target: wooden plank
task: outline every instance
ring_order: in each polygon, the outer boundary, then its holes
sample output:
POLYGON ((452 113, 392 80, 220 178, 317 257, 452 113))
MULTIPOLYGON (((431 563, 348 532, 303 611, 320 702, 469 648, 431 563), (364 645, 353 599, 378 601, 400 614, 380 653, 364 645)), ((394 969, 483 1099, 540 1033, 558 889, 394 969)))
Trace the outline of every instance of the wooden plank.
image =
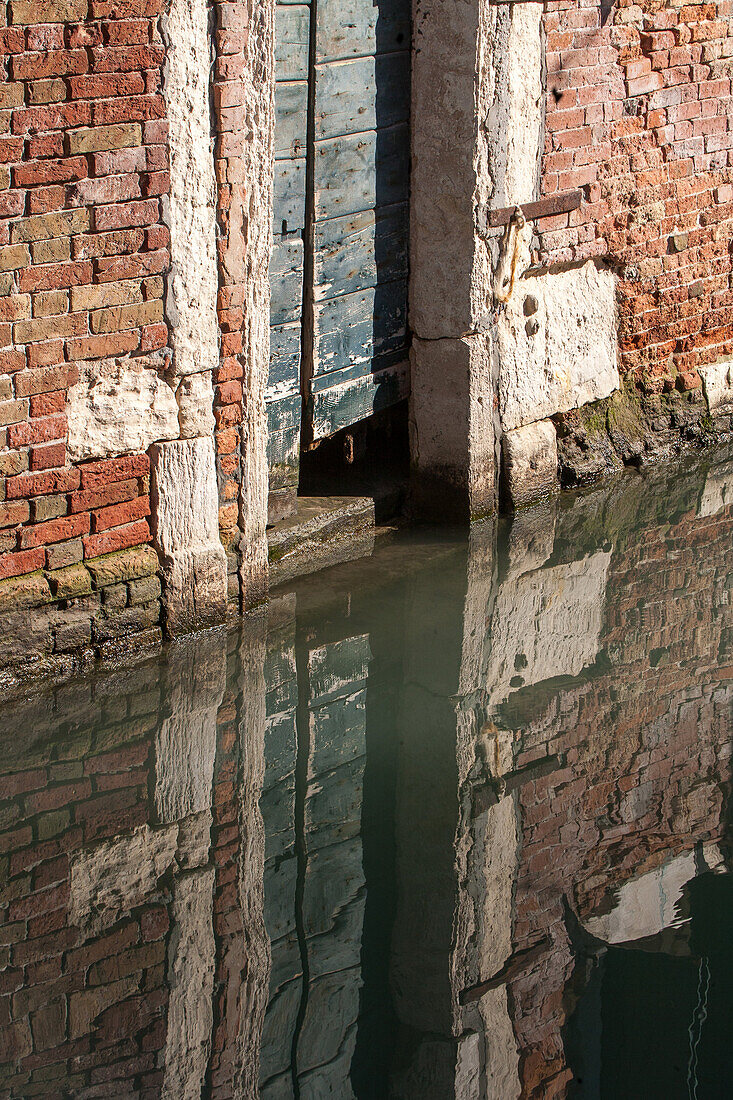
POLYGON ((305 159, 276 161, 274 167, 273 225, 276 232, 283 234, 303 229, 304 223, 305 201, 305 159))
POLYGON ((315 136, 318 140, 388 127, 409 120, 410 102, 410 56, 406 51, 382 56, 332 62, 316 66, 315 75, 315 136))
POLYGON ((299 318, 297 321, 271 327, 270 334, 270 357, 268 383, 265 398, 268 402, 288 394, 300 393, 300 358, 301 322, 299 318))
POLYGON ((407 201, 409 186, 409 131, 407 123, 381 130, 339 137, 315 143, 315 205, 316 221, 407 201))
POLYGON ((302 311, 303 283, 303 239, 296 236, 278 240, 273 244, 269 271, 270 275, 271 303, 270 324, 276 325, 300 319, 302 311))
POLYGON ((409 395, 409 375, 407 362, 403 361, 401 365, 339 385, 335 385, 324 391, 312 394, 312 416, 314 439, 324 438, 401 400, 409 395))
POLYGON ((409 0, 318 0, 317 14, 316 62, 372 55, 411 48, 411 13, 409 0))
POLYGON ((311 392, 316 393, 321 393, 335 385, 340 385, 348 381, 356 381, 360 379, 380 372, 398 364, 405 360, 407 353, 407 349, 401 345, 398 349, 372 358, 368 363, 358 362, 341 369, 315 376, 311 380, 311 392))
POLYGON ((316 334, 313 367, 313 375, 319 375, 360 363, 368 370, 374 357, 407 345, 407 288, 404 279, 394 282, 318 302, 315 308, 315 324, 316 334))
MULTIPOLYGON (((535 202, 521 204, 521 208, 525 218, 529 220, 556 215, 574 210, 580 207, 582 200, 582 193, 579 189, 571 192, 548 196, 535 202)), ((516 206, 486 211, 487 223, 489 227, 499 227, 510 222, 516 211, 516 206)))
POLYGON ((276 8, 275 53, 275 75, 277 81, 307 79, 308 73, 310 17, 310 8, 300 2, 292 4, 278 4, 276 8))
POLYGON ((308 81, 282 81, 275 84, 275 160, 301 158, 305 156, 307 120, 308 81))
POLYGON ((278 464, 291 464, 298 456, 301 413, 302 404, 300 394, 267 404, 268 434, 268 462, 270 466, 278 464))
POLYGON ((320 222, 315 227, 314 280, 316 300, 349 293, 408 276, 408 256, 409 211, 406 203, 376 211, 372 210, 320 222))

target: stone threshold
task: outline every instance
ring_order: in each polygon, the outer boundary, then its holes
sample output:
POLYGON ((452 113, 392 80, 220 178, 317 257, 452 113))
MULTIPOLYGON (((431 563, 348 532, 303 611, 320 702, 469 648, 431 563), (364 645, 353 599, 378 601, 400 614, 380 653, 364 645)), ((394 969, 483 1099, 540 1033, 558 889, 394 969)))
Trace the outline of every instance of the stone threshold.
POLYGON ((271 591, 301 576, 318 572, 330 567, 368 556, 373 552, 376 534, 386 529, 381 521, 382 514, 386 511, 395 514, 399 503, 399 492, 393 489, 395 496, 394 507, 390 508, 383 494, 376 496, 302 496, 298 498, 296 514, 280 521, 268 529, 269 587, 271 591), (380 514, 380 525, 376 523, 380 514))

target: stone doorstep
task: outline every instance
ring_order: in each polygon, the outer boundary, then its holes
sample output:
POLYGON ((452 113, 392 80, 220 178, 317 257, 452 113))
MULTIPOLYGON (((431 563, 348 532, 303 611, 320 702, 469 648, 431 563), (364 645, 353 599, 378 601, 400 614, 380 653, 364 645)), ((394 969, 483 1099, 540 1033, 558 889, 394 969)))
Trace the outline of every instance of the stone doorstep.
POLYGON ((270 590, 301 576, 370 554, 373 548, 376 528, 375 517, 375 500, 371 497, 320 496, 298 498, 296 514, 276 524, 268 530, 270 590))

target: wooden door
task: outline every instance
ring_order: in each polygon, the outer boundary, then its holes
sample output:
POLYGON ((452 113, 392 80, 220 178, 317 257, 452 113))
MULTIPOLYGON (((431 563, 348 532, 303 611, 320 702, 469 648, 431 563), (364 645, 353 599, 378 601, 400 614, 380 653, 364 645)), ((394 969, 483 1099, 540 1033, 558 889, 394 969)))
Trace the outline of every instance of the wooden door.
POLYGON ((311 4, 278 4, 276 165, 272 283, 272 352, 269 391, 271 490, 296 478, 300 433, 307 446, 401 399, 407 392, 407 287, 410 71, 410 0, 311 0, 311 4))

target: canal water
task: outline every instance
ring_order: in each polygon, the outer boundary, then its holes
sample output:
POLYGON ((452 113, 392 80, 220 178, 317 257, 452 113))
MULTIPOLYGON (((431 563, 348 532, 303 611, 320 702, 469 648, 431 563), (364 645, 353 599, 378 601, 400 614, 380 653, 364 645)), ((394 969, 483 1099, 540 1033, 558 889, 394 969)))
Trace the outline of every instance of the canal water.
POLYGON ((370 557, 293 584, 235 631, 209 633, 170 647, 160 660, 65 685, 0 710, 0 1064, 0 1095, 11 1098, 116 1097, 417 1100, 545 1098, 716 1098, 730 1095, 733 1066, 733 920, 731 750, 733 739, 733 453, 657 472, 621 476, 605 486, 466 533, 417 530, 380 537, 370 557))

